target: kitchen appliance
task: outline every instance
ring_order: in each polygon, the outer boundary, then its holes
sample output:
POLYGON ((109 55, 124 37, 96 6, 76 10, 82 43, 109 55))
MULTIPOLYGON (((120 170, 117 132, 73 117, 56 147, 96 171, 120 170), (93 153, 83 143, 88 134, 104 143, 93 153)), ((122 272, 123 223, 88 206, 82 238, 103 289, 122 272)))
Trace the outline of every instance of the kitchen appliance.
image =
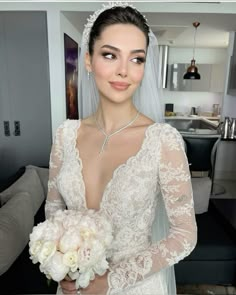
POLYGON ((221 122, 218 127, 219 132, 221 133, 221 137, 224 139, 230 138, 231 125, 231 121, 229 117, 225 117, 224 122, 221 122))
POLYGON ((231 118, 231 123, 229 135, 229 138, 232 139, 236 138, 236 118, 231 118))
POLYGON ((217 117, 220 113, 220 105, 218 104, 213 104, 212 109, 212 115, 213 117, 217 117))
POLYGON ((191 107, 190 115, 197 115, 196 108, 197 107, 191 107))
POLYGON ((173 116, 174 114, 174 104, 170 103, 166 103, 168 104, 165 104, 165 116, 173 116))

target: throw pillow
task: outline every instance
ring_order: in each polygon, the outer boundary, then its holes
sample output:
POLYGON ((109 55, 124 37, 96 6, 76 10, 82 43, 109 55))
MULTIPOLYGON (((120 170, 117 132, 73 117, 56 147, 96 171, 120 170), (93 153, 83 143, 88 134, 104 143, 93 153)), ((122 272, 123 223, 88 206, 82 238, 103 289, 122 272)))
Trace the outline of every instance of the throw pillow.
POLYGON ((32 169, 26 169, 25 173, 12 185, 7 189, 0 194, 0 195, 1 204, 3 205, 13 197, 15 193, 22 192, 28 192, 32 199, 33 203, 33 209, 34 215, 35 215, 42 203, 45 198, 45 197, 42 185, 38 175, 36 171, 32 169))
POLYGON ((17 192, 0 210, 0 270, 0 275, 7 271, 15 260, 20 254, 23 250, 27 244, 29 240, 29 235, 32 231, 33 226, 34 222, 33 205, 31 196, 26 192, 17 192))

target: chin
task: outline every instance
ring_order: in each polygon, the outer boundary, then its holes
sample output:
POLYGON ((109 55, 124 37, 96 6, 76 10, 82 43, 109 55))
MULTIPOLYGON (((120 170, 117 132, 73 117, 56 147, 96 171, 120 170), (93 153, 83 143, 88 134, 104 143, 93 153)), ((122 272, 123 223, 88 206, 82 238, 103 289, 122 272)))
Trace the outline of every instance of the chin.
POLYGON ((132 90, 132 92, 125 90, 127 91, 118 91, 110 90, 109 93, 101 92, 100 93, 100 97, 103 97, 104 99, 113 103, 117 103, 118 104, 126 102, 131 100, 134 93, 132 90))
POLYGON ((132 100, 132 95, 128 95, 120 94, 116 95, 114 94, 111 98, 111 96, 110 94, 108 98, 107 96, 107 100, 109 100, 109 101, 117 104, 121 104, 129 101, 132 100))

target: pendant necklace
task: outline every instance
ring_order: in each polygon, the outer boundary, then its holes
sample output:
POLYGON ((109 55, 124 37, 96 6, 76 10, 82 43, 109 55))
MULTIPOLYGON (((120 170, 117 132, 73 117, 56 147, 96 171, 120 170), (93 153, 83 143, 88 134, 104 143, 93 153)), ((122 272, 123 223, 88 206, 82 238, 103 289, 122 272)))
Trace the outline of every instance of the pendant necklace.
POLYGON ((108 135, 98 122, 96 118, 96 116, 94 116, 95 120, 95 122, 99 130, 104 134, 105 138, 100 151, 99 154, 100 154, 104 151, 105 147, 107 144, 110 138, 118 133, 122 131, 134 123, 137 119, 140 113, 139 111, 138 111, 134 118, 130 121, 124 126, 113 132, 109 134, 108 135))

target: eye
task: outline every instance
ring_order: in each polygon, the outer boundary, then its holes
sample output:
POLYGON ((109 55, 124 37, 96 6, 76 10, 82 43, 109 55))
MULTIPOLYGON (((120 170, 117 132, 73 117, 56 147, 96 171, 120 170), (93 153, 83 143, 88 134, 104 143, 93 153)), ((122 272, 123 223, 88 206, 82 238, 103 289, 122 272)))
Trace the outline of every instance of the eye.
POLYGON ((136 58, 132 58, 131 61, 133 61, 135 63, 139 64, 143 64, 145 62, 145 58, 143 57, 134 57, 136 58))
POLYGON ((102 52, 102 56, 107 59, 111 60, 116 59, 116 56, 112 53, 108 52, 104 52, 103 54, 102 52))

